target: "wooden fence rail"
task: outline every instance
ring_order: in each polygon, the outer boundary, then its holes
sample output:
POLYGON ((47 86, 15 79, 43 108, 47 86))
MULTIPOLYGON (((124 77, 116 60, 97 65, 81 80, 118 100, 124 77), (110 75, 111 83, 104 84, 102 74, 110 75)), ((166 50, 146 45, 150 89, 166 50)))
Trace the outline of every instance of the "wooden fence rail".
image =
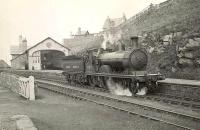
POLYGON ((0 85, 1 85, 8 88, 13 91, 17 93, 30 100, 35 100, 35 91, 34 78, 33 76, 29 76, 29 78, 22 77, 18 77, 18 76, 13 74, 2 72, 0 74, 0 85))

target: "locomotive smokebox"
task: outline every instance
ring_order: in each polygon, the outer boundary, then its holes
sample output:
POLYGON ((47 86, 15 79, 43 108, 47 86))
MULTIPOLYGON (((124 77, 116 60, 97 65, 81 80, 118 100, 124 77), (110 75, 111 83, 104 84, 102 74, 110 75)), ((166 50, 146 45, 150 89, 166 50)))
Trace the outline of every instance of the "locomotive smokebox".
POLYGON ((146 69, 148 59, 146 51, 143 49, 132 49, 134 50, 125 51, 121 51, 106 53, 100 54, 97 58, 101 66, 102 65, 108 65, 119 70, 119 69, 122 70, 130 69, 133 70, 142 70, 146 69))
POLYGON ((130 61, 131 67, 135 70, 141 70, 146 69, 146 67, 148 62, 148 58, 147 53, 144 49, 136 49, 135 51, 134 49, 130 55, 130 61))

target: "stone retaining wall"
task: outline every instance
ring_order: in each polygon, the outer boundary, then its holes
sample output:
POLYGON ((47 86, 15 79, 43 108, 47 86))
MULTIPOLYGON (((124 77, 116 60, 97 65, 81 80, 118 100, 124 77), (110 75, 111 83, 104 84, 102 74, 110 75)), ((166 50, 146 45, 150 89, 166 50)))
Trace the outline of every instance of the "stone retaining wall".
POLYGON ((183 98, 190 98, 198 100, 200 100, 200 86, 185 85, 173 84, 163 83, 158 84, 160 85, 160 89, 158 91, 159 93, 163 93, 172 95, 183 98))
POLYGON ((186 43, 186 44, 181 47, 178 48, 178 55, 177 53, 178 59, 178 63, 183 66, 194 66, 199 67, 200 65, 200 37, 196 37, 192 39, 184 39, 186 43))

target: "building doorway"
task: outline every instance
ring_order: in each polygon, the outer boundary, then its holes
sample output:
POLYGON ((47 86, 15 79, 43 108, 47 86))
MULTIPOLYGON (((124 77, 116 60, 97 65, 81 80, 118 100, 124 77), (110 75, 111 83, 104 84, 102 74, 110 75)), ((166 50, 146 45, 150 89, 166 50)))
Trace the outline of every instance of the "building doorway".
POLYGON ((41 53, 41 69, 44 70, 53 70, 57 69, 59 64, 58 59, 60 59, 60 58, 65 56, 64 52, 59 51, 55 50, 42 50, 41 53))

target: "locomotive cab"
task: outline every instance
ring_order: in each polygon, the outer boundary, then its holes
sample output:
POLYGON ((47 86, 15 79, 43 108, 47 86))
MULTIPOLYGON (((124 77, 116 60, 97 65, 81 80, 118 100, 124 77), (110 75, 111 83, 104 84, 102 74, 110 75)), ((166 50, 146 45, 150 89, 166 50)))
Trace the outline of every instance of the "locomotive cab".
POLYGON ((92 73, 93 72, 97 72, 97 65, 98 63, 96 59, 98 51, 98 49, 94 48, 96 49, 93 49, 87 50, 87 54, 85 58, 85 62, 86 72, 92 73))

